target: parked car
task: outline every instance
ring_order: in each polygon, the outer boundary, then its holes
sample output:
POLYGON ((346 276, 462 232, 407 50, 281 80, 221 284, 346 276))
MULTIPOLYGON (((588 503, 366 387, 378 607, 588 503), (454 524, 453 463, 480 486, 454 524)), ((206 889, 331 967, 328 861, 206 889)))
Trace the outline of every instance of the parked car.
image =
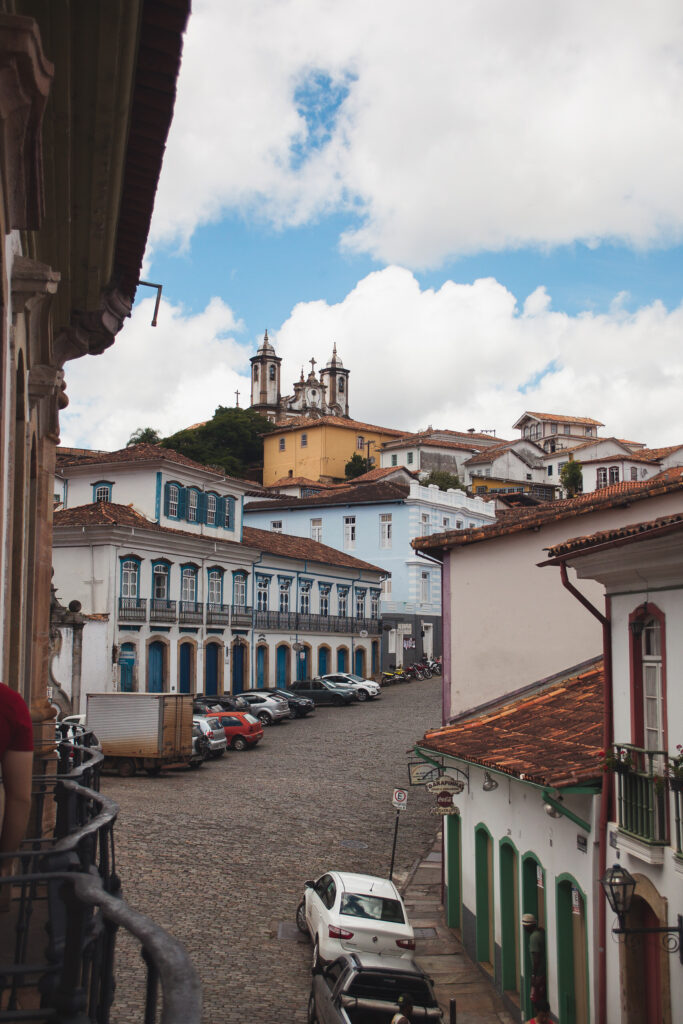
POLYGON ((209 742, 200 725, 193 722, 192 729, 192 755, 189 763, 189 767, 195 769, 199 767, 206 759, 209 755, 209 742))
POLYGON ((213 717, 199 716, 193 716, 192 723, 199 726, 208 742, 209 756, 216 758, 222 757, 227 748, 227 743, 224 730, 217 718, 213 717))
POLYGON ((297 910, 297 924, 300 930, 309 932, 313 945, 313 969, 320 961, 329 962, 343 952, 359 951, 411 958, 415 947, 414 932, 408 920, 401 896, 392 881, 371 875, 329 871, 315 881, 306 881, 303 898, 297 910))
POLYGON ((290 711, 290 718, 300 718, 304 717, 309 713, 314 710, 315 704, 310 698, 279 688, 264 688, 261 692, 268 693, 275 696, 281 696, 287 701, 290 711))
POLYGON ((227 711, 233 710, 240 711, 249 711, 247 702, 239 695, 226 694, 210 696, 199 694, 194 697, 193 706, 194 712, 198 714, 205 714, 207 709, 211 711, 219 709, 227 711))
POLYGON ((387 1024, 399 1010, 398 997, 404 993, 410 994, 415 1002, 411 1019, 415 1021, 428 1021, 443 1024, 443 1015, 438 1005, 431 980, 415 962, 399 958, 362 953, 352 953, 339 956, 328 967, 317 970, 313 976, 308 1008, 308 1024, 387 1024))
POLYGON ((352 688, 355 692, 358 700, 362 702, 371 699, 375 699, 380 696, 381 690, 380 685, 372 680, 365 679, 361 676, 351 673, 339 672, 325 675, 321 679, 352 688))
POLYGON ((249 705, 251 713, 259 719, 264 727, 279 723, 289 717, 289 706, 286 700, 260 691, 248 691, 242 694, 249 705))
POLYGON ((255 716, 247 712, 223 711, 215 713, 215 717, 223 727, 228 747, 235 750, 241 751, 254 746, 263 738, 263 725, 255 716))
POLYGON ((326 681, 317 677, 312 680, 304 681, 296 681, 292 683, 290 689, 294 694, 310 698, 316 705, 333 705, 340 706, 350 704, 358 699, 354 690, 347 686, 326 681))

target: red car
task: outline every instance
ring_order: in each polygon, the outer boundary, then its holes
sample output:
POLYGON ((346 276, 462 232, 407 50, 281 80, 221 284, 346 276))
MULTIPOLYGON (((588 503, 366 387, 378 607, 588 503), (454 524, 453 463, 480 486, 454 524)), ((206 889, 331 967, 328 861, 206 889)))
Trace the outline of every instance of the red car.
POLYGON ((232 711, 226 712, 212 712, 212 717, 219 720, 224 729, 228 747, 235 750, 244 750, 257 744, 263 738, 263 727, 260 721, 251 714, 247 712, 232 711))

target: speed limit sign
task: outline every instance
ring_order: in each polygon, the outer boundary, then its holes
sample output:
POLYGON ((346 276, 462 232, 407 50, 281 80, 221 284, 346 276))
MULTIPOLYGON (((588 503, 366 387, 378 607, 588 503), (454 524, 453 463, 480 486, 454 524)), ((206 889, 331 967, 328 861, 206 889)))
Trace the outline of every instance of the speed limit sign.
POLYGON ((404 810, 407 806, 408 791, 401 789, 395 789, 393 792, 392 802, 394 807, 398 810, 404 810))

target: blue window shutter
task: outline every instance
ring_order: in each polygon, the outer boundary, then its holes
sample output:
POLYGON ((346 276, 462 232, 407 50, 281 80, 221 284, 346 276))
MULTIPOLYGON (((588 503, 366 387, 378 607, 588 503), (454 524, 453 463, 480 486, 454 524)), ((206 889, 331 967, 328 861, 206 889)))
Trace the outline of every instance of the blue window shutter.
POLYGON ((164 489, 164 514, 167 518, 169 516, 170 498, 169 499, 170 483, 166 482, 164 489))
POLYGON ((179 487, 178 506, 178 519, 185 519, 186 505, 186 488, 182 487, 179 487))
POLYGON ((199 492, 198 496, 197 517, 197 522, 205 524, 206 522, 206 518, 207 496, 205 492, 199 492))
POLYGON ((229 496, 225 498, 228 503, 229 515, 229 529, 234 531, 235 525, 235 501, 234 497, 229 496))
POLYGON ((216 508, 216 526, 223 528, 225 523, 225 498, 221 497, 217 497, 216 508))

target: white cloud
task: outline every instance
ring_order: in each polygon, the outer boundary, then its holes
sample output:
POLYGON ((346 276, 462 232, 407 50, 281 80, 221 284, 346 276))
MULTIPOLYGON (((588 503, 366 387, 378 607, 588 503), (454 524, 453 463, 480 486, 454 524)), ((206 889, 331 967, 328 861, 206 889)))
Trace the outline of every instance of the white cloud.
MULTIPOLYGON (((683 306, 669 312, 659 301, 628 314, 617 303, 608 313, 571 316, 550 310, 551 297, 541 288, 522 302, 492 278, 465 285, 448 281, 438 291, 422 290, 410 271, 390 266, 365 278, 337 305, 322 302, 299 303, 279 330, 269 332, 282 363, 282 392, 287 394, 312 355, 323 365, 331 356, 333 342, 350 374, 350 414, 359 420, 409 430, 437 426, 453 429, 495 429, 498 436, 514 437, 511 425, 525 409, 593 417, 605 423, 605 433, 656 445, 683 442, 683 370, 679 344, 683 331, 683 306)), ((113 347, 101 356, 82 358, 66 365, 70 404, 61 418, 63 444, 108 449, 122 447, 137 426, 154 426, 164 435, 211 417, 218 404, 233 406, 238 388, 242 407, 250 405, 249 358, 256 350, 256 339, 236 341, 241 326, 224 302, 214 298, 203 312, 191 316, 163 300, 157 329, 150 327, 153 299, 141 301, 113 347)))
POLYGON ((480 0, 476 3, 433 0, 420 6, 412 0, 348 0, 343 4, 317 0, 198 0, 188 30, 176 112, 153 225, 153 244, 188 239, 198 223, 218 219, 225 210, 238 208, 281 225, 301 223, 345 204, 361 212, 362 224, 342 240, 349 249, 371 253, 380 260, 416 267, 435 265, 451 254, 534 244, 548 246, 574 241, 620 240, 636 246, 668 244, 683 236, 683 122, 679 114, 683 85, 683 21, 678 0, 654 0, 649 4, 580 0, 565 5, 541 0, 480 0), (349 87, 327 141, 306 151, 308 126, 294 95, 316 70, 328 74, 334 85, 349 87), (303 145, 307 157, 293 163, 292 148, 303 145))

